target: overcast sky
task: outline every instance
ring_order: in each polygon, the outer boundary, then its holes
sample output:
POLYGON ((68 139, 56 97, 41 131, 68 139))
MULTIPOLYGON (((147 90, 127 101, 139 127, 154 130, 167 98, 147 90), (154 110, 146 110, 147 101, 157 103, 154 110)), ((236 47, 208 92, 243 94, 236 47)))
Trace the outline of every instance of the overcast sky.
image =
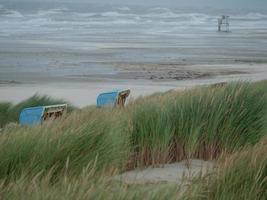
POLYGON ((0 0, 0 4, 7 4, 11 5, 18 4, 24 4, 30 2, 38 3, 36 2, 42 2, 42 4, 46 2, 63 2, 61 3, 67 2, 76 4, 80 2, 84 2, 101 4, 111 4, 134 5, 157 6, 164 6, 166 7, 173 6, 202 8, 204 7, 225 8, 231 8, 240 9, 247 8, 256 9, 258 8, 263 9, 267 9, 267 0, 0 0))
MULTIPOLYGON (((236 7, 240 7, 242 8, 243 6, 250 7, 257 7, 266 6, 267 8, 267 0, 93 0, 90 1, 98 2, 105 2, 112 3, 110 2, 119 3, 124 3, 144 5, 144 4, 151 5, 155 4, 162 5, 175 5, 194 6, 225 6, 229 7, 233 6, 236 7)), ((78 0, 79 1, 89 1, 91 0, 78 0)))

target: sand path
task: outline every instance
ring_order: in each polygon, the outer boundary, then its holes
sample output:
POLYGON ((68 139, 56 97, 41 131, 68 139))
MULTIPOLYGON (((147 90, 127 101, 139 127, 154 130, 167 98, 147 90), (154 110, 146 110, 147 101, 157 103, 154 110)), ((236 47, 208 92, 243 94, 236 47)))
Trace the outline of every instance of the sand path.
POLYGON ((185 161, 169 164, 164 165, 164 167, 157 167, 155 168, 149 167, 145 169, 138 169, 124 173, 115 177, 114 176, 114 180, 122 181, 123 183, 130 184, 140 184, 171 183, 176 183, 181 184, 188 181, 198 177, 204 176, 210 173, 212 173, 215 166, 215 163, 212 161, 205 161, 201 160, 193 159, 189 168, 185 161))

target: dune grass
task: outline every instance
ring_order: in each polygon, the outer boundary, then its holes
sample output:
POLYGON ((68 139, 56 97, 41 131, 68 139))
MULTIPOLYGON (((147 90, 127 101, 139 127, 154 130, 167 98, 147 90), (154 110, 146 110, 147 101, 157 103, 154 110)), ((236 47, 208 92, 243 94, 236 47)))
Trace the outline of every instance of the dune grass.
POLYGON ((137 160, 136 166, 152 165, 169 162, 169 153, 171 150, 171 141, 173 137, 173 129, 170 117, 167 112, 166 108, 164 106, 160 107, 157 103, 152 103, 148 104, 146 101, 141 103, 137 107, 132 110, 131 117, 132 132, 131 133, 131 143, 133 144, 134 152, 134 160, 137 160))
POLYGON ((136 104, 129 105, 127 112, 130 112, 132 142, 135 149, 135 158, 137 158, 137 163, 148 164, 157 164, 177 161, 189 158, 213 159, 218 157, 223 151, 232 152, 247 144, 255 144, 265 134, 266 128, 266 115, 267 111, 266 84, 258 83, 234 83, 221 87, 202 87, 182 92, 174 92, 162 95, 142 99, 138 100, 136 104))
POLYGON ((226 155, 222 156, 218 164, 219 168, 214 175, 200 181, 196 185, 192 185, 192 186, 185 195, 184 199, 193 200, 193 199, 200 200, 210 199, 227 200, 241 199, 252 200, 263 200, 267 199, 267 138, 265 137, 256 145, 252 147, 247 147, 231 155, 226 155))
POLYGON ((9 112, 11 108, 12 104, 8 102, 3 102, 1 103, 0 104, 0 128, 2 128, 10 121, 11 121, 9 117, 9 112))
POLYGON ((75 199, 84 200, 93 199, 100 200, 104 199, 111 200, 120 200, 155 199, 180 199, 179 196, 181 189, 175 185, 167 185, 163 184, 156 185, 129 186, 120 183, 108 180, 102 175, 96 179, 95 176, 94 170, 85 170, 80 173, 80 175, 74 178, 62 174, 60 179, 57 183, 51 184, 51 178, 49 174, 41 178, 37 175, 34 177, 30 177, 26 174, 24 174, 17 180, 7 185, 3 182, 0 186, 0 199, 22 199, 33 200, 44 199, 71 200, 75 199))
MULTIPOLYGON (((149 188, 134 188, 108 181, 110 176, 119 172, 140 167, 163 164, 192 158, 211 159, 216 159, 224 155, 234 154, 232 161, 226 161, 217 176, 202 180, 205 193, 201 193, 201 188, 198 184, 191 188, 192 198, 206 197, 208 199, 218 198, 225 199, 233 199, 238 196, 223 195, 224 191, 231 193, 231 188, 227 186, 229 179, 241 187, 254 191, 262 190, 261 186, 249 187, 250 183, 256 184, 263 183, 264 189, 266 173, 261 173, 252 165, 242 174, 242 168, 253 161, 254 146, 260 145, 259 141, 266 135, 267 109, 267 82, 249 83, 237 82, 221 87, 200 87, 185 91, 171 92, 140 98, 132 102, 124 109, 103 108, 99 109, 92 106, 81 110, 76 110, 64 117, 54 122, 48 122, 36 127, 18 127, 4 132, 0 137, 0 185, 0 194, 4 198, 18 199, 22 197, 26 199, 53 199, 53 195, 57 199, 85 199, 92 198, 123 199, 154 198, 159 197, 171 199, 178 199, 179 189, 176 185, 167 186, 161 190, 159 186, 149 188), (239 176, 244 175, 251 172, 251 177, 244 186, 238 180, 239 176), (245 147, 249 153, 240 152, 245 147), (259 182, 251 182, 255 179, 259 177, 259 182), (248 161, 243 163, 239 156, 248 161), (234 152, 239 152, 236 157, 234 152)), ((14 116, 9 118, 15 120, 16 113, 24 107, 42 105, 53 103, 63 103, 54 101, 47 97, 35 97, 15 106, 8 103, 0 104, 1 123, 6 123, 4 115, 13 109, 14 116)), ((266 166, 266 154, 263 149, 263 144, 259 150, 263 157, 258 156, 257 166, 266 166)), ((257 196, 250 196, 259 199, 266 194, 261 193, 257 196)))
POLYGON ((267 141, 265 137, 254 146, 245 147, 231 155, 222 155, 218 162, 218 169, 212 174, 206 177, 198 178, 186 187, 181 187, 175 184, 136 185, 131 186, 118 182, 113 181, 100 174, 96 178, 94 168, 82 170, 79 175, 72 177, 63 172, 60 175, 60 179, 56 182, 51 183, 51 172, 44 176, 40 172, 33 177, 28 174, 22 174, 19 178, 8 184, 2 181, 0 185, 0 195, 1 199, 63 199, 138 199, 163 199, 186 200, 233 200, 237 199, 258 200, 265 200, 267 196, 267 184, 266 180, 267 174, 267 157, 266 153, 267 141))
POLYGON ((116 118, 116 111, 108 110, 95 110, 74 113, 69 117, 59 120, 54 123, 51 122, 42 126, 38 126, 33 128, 26 127, 14 129, 2 136, 0 142, 0 178, 12 179, 21 176, 22 173, 36 174, 42 171, 45 175, 53 168, 53 177, 57 178, 59 174, 66 170, 65 167, 67 166, 68 172, 71 175, 79 174, 84 168, 89 168, 94 167, 94 171, 106 171, 111 172, 122 165, 125 161, 128 152, 127 135, 117 131, 124 129, 119 129, 120 124, 114 125, 114 121, 118 121, 116 118), (113 111, 113 118, 109 120, 107 116, 111 114, 113 111))

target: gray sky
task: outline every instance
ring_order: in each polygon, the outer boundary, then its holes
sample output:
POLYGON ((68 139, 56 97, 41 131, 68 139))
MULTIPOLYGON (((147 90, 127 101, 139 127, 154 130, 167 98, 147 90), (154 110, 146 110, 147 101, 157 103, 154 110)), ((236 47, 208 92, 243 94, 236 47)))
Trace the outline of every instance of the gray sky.
MULTIPOLYGON (((110 3, 114 2, 115 3, 134 4, 145 5, 143 4, 150 5, 156 4, 161 5, 180 5, 178 4, 185 6, 229 6, 240 7, 242 8, 243 6, 250 7, 266 6, 267 8, 267 0, 92 0, 91 1, 98 2, 103 2, 110 3)), ((89 1, 91 0, 78 0, 79 1, 89 1)))
MULTIPOLYGON (((242 9, 243 7, 248 8, 250 7, 255 8, 260 8, 264 7, 267 8, 267 0, 56 0, 58 1, 62 1, 62 2, 66 1, 79 2, 77 1, 86 2, 109 3, 110 4, 114 3, 123 4, 144 5, 161 5, 165 6, 172 5, 179 6, 179 5, 183 6, 198 7, 227 7, 232 8, 230 7, 240 8, 242 9)), ((40 0, 43 1, 45 0, 40 0)))
POLYGON ((134 5, 157 6, 163 6, 167 7, 171 6, 180 7, 188 7, 201 8, 205 7, 222 8, 228 8, 241 9, 245 8, 258 9, 256 8, 262 9, 266 9, 267 11, 267 0, 0 0, 0 4, 4 4, 6 3, 10 5, 19 4, 24 4, 30 2, 35 2, 33 3, 42 2, 43 5, 46 2, 70 2, 74 4, 77 3, 81 2, 103 4, 113 4, 134 5))

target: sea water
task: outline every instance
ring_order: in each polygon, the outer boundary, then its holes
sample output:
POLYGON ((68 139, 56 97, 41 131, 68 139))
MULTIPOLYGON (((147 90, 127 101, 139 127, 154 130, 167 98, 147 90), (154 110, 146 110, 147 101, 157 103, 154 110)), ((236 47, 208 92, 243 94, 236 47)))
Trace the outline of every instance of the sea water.
POLYGON ((114 66, 119 63, 127 65, 127 63, 138 63, 193 64, 230 64, 238 62, 253 63, 265 63, 267 59, 267 14, 263 11, 237 10, 187 9, 156 7, 141 7, 107 6, 98 7, 87 4, 78 8, 64 5, 57 5, 49 8, 37 7, 24 9, 8 6, 0 5, 0 79, 19 79, 25 74, 45 74, 51 76, 65 76, 111 74, 116 73, 114 66), (224 14, 230 15, 230 33, 217 33, 217 19, 224 14), (16 75, 21 72, 21 76, 16 75))

